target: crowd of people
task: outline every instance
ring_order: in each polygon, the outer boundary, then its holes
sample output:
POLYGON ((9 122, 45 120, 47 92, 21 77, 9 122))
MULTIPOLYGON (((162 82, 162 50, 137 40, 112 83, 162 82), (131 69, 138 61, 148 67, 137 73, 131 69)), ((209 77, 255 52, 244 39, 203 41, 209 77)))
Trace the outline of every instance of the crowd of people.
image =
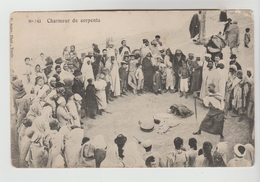
MULTIPOLYGON (((254 119, 254 76, 253 69, 243 69, 237 60, 237 56, 231 51, 230 62, 223 60, 222 49, 226 43, 230 45, 232 32, 227 32, 225 41, 220 35, 213 35, 205 45, 206 51, 205 55, 190 53, 186 56, 179 48, 173 54, 170 48, 164 50, 164 44, 160 39, 160 35, 156 35, 154 40, 143 39, 143 44, 140 49, 131 50, 126 41, 122 40, 120 49, 116 49, 113 42, 109 42, 106 48, 101 51, 97 44, 92 44, 93 50, 86 53, 77 54, 75 46, 65 47, 60 58, 53 61, 51 57, 45 57, 44 53, 40 53, 40 59, 36 60, 26 57, 24 61, 23 74, 17 75, 12 71, 12 81, 13 101, 15 109, 20 159, 20 167, 152 167, 165 167, 250 166, 254 163, 253 145, 249 144, 245 145, 239 144, 234 147, 235 158, 227 162, 225 156, 226 144, 221 142, 214 151, 211 142, 204 142, 202 149, 197 152, 197 142, 194 137, 189 140, 190 150, 182 148, 183 140, 177 136, 174 140, 175 149, 164 159, 156 152, 152 151, 152 145, 150 141, 145 141, 141 143, 146 152, 143 156, 138 152, 138 144, 131 142, 127 142, 127 138, 121 134, 114 141, 115 145, 106 144, 103 137, 99 135, 92 141, 84 136, 83 119, 88 117, 93 119, 107 111, 108 104, 118 97, 124 97, 131 93, 139 96, 149 92, 157 95, 168 92, 179 93, 179 97, 183 97, 187 99, 190 95, 202 101, 210 110, 195 135, 204 131, 214 134, 219 134, 223 139, 223 124, 228 114, 234 117, 247 116, 253 123, 254 119), (216 124, 213 128, 212 122, 216 124)), ((248 29, 245 38, 245 47, 249 47, 250 37, 248 29)))

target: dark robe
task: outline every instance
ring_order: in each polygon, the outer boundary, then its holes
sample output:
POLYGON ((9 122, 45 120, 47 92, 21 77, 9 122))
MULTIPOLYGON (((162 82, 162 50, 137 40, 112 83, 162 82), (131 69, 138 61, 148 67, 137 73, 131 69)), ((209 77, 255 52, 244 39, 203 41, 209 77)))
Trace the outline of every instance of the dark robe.
POLYGON ((191 81, 190 92, 192 93, 196 91, 199 91, 201 87, 202 81, 202 66, 200 66, 196 60, 194 61, 193 61, 191 65, 191 69, 194 69, 193 73, 192 71, 191 81))
POLYGON ((156 72, 155 73, 153 77, 153 81, 154 85, 153 83, 153 89, 156 94, 158 92, 161 91, 161 87, 162 85, 161 80, 161 76, 159 72, 160 71, 156 72))
POLYGON ((198 16, 198 14, 194 14, 191 20, 189 28, 191 38, 194 38, 198 33, 199 35, 200 26, 200 22, 198 16))
POLYGON ((177 57, 176 54, 173 56, 173 68, 172 66, 174 73, 176 82, 174 87, 177 92, 179 90, 180 78, 178 74, 179 69, 182 67, 182 63, 185 62, 186 58, 186 57, 182 52, 180 58, 177 57))
POLYGON ((100 166, 102 162, 106 157, 106 150, 104 149, 95 149, 94 153, 94 157, 96 162, 96 167, 99 168, 100 168, 100 166))
POLYGON ((97 45, 95 43, 94 49, 93 47, 93 52, 97 54, 100 54, 100 51, 97 45))
POLYGON ((231 60, 229 64, 230 65, 235 65, 237 68, 237 70, 242 70, 242 69, 241 65, 237 62, 234 64, 231 60))
POLYGON ((82 98, 82 104, 81 106, 83 110, 84 108, 85 114, 87 114, 87 110, 86 97, 84 88, 84 84, 79 80, 74 78, 74 79, 73 83, 74 82, 72 86, 72 91, 75 95, 75 93, 79 94, 82 98))
POLYGON ((226 11, 221 11, 219 19, 220 22, 226 22, 227 20, 227 15, 226 11))
POLYGON ((88 84, 87 88, 86 89, 86 98, 87 102, 86 102, 88 110, 92 115, 95 114, 98 108, 96 96, 96 92, 95 87, 93 84, 88 84))
POLYGON ((153 85, 153 66, 151 60, 146 57, 143 59, 142 68, 144 76, 144 89, 147 91, 152 91, 153 85))
POLYGON ((119 53, 120 55, 124 47, 128 48, 129 52, 131 52, 130 49, 130 47, 128 46, 121 46, 119 49, 119 53))
POLYGON ((233 24, 228 22, 227 22, 224 27, 223 34, 225 33, 228 28, 229 28, 230 24, 233 24))
POLYGON ((207 114, 201 123, 200 127, 200 131, 201 130, 208 133, 217 135, 221 135, 223 134, 224 122, 224 112, 221 110, 217 109, 212 106, 207 114))
POLYGON ((97 75, 99 72, 100 67, 99 69, 100 65, 100 64, 102 57, 101 55, 98 55, 94 56, 94 63, 93 61, 92 65, 93 72, 95 79, 97 75))

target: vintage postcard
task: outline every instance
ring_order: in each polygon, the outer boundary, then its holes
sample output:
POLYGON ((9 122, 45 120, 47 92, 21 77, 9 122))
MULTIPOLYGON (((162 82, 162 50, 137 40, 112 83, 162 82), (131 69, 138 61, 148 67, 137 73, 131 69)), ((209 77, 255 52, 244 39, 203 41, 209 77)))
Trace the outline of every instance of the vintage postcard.
POLYGON ((246 167, 253 166, 255 161, 254 122, 254 27, 253 12, 248 10, 171 10, 119 11, 15 12, 10 15, 10 85, 11 119, 10 123, 11 137, 11 162, 14 167, 21 168, 97 168, 194 167, 246 167))

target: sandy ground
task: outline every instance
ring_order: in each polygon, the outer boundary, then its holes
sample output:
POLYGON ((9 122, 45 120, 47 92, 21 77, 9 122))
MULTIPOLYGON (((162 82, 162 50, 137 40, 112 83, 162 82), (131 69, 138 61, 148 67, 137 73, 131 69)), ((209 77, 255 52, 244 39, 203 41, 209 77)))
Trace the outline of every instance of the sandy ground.
MULTIPOLYGON (((139 128, 138 121, 143 121, 145 120, 152 121, 154 113, 166 113, 168 108, 173 104, 184 104, 194 112, 194 99, 190 95, 188 99, 180 98, 178 93, 167 93, 157 96, 151 93, 149 93, 139 96, 129 93, 128 96, 118 98, 108 106, 108 110, 111 114, 105 113, 101 116, 98 116, 96 120, 88 119, 84 121, 85 135, 92 139, 100 133, 104 136, 106 143, 112 144, 115 137, 121 133, 128 137, 128 141, 137 141, 132 137, 135 136, 140 140, 144 140, 148 139, 152 140, 154 150, 158 151, 164 158, 173 148, 173 139, 178 136, 184 139, 184 147, 188 148, 188 139, 194 136, 191 134, 198 129, 200 123, 206 114, 208 109, 202 106, 199 102, 197 103, 198 111, 198 120, 196 121, 195 115, 185 119, 173 118, 180 121, 180 125, 172 129, 163 135, 157 134, 158 128, 156 124, 154 131, 149 133, 142 132, 139 128)), ((176 48, 181 48, 186 55, 190 52, 202 54, 206 51, 203 46, 194 45, 190 39, 188 31, 183 31, 188 29, 189 22, 185 22, 180 29, 176 28, 172 30, 167 30, 160 32, 151 32, 144 35, 139 35, 126 39, 131 47, 144 38, 152 39, 155 34, 159 34, 163 37, 167 37, 167 43, 174 53, 176 48)), ((227 161, 233 157, 233 146, 237 143, 245 144, 251 141, 252 125, 249 120, 243 118, 242 122, 238 122, 238 118, 232 118, 228 117, 225 122, 224 129, 224 141, 228 141, 228 146, 227 161)), ((248 67, 253 67, 254 63, 253 40, 249 49, 243 48, 243 41, 244 29, 247 27, 251 28, 251 39, 254 40, 252 19, 247 16, 233 12, 227 15, 234 20, 238 20, 240 28, 241 45, 238 50, 237 54, 238 60, 244 69, 248 67)), ((207 12, 207 36, 209 36, 223 30, 223 23, 217 22, 218 18, 219 12, 207 12)), ((11 123, 11 144, 12 164, 17 167, 19 154, 17 144, 17 136, 14 126, 14 121, 12 118, 11 123)), ((219 136, 208 134, 203 132, 201 136, 195 136, 198 141, 198 148, 201 148, 204 141, 209 141, 213 144, 214 148, 220 140, 219 136)), ((224 60, 229 61, 229 48, 227 47, 223 50, 224 60)), ((144 152, 141 146, 139 148, 141 153, 144 152)), ((173 24, 173 27, 178 25, 173 24)))

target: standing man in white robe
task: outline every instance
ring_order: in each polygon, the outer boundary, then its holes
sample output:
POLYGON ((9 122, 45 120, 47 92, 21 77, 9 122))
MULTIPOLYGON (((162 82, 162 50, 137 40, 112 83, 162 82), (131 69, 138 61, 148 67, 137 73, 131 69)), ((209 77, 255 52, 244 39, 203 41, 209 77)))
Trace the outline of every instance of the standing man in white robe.
MULTIPOLYGON (((207 94, 208 96, 208 85, 213 83, 214 84, 216 85, 217 84, 217 80, 216 75, 217 74, 216 70, 213 66, 213 62, 211 61, 210 60, 207 64, 207 68, 204 70, 203 71, 203 78, 201 87, 200 98, 203 99, 207 94)), ((204 65, 206 63, 205 61, 204 65)))
POLYGON ((94 75, 91 63, 95 62, 94 61, 94 59, 92 55, 93 55, 91 51, 90 53, 89 51, 88 56, 85 57, 83 61, 83 64, 81 70, 83 78, 83 79, 84 86, 85 90, 88 84, 87 80, 89 79, 93 79, 94 81, 94 75))
POLYGON ((116 97, 120 95, 120 82, 119 73, 118 62, 116 61, 114 56, 112 56, 111 59, 111 67, 110 71, 111 79, 111 90, 115 98, 116 97))
POLYGON ((101 116, 103 111, 104 112, 107 107, 106 91, 105 89, 107 85, 107 82, 105 80, 105 74, 103 73, 99 74, 98 74, 95 82, 94 85, 96 89, 96 94, 98 105, 99 113, 101 116))

